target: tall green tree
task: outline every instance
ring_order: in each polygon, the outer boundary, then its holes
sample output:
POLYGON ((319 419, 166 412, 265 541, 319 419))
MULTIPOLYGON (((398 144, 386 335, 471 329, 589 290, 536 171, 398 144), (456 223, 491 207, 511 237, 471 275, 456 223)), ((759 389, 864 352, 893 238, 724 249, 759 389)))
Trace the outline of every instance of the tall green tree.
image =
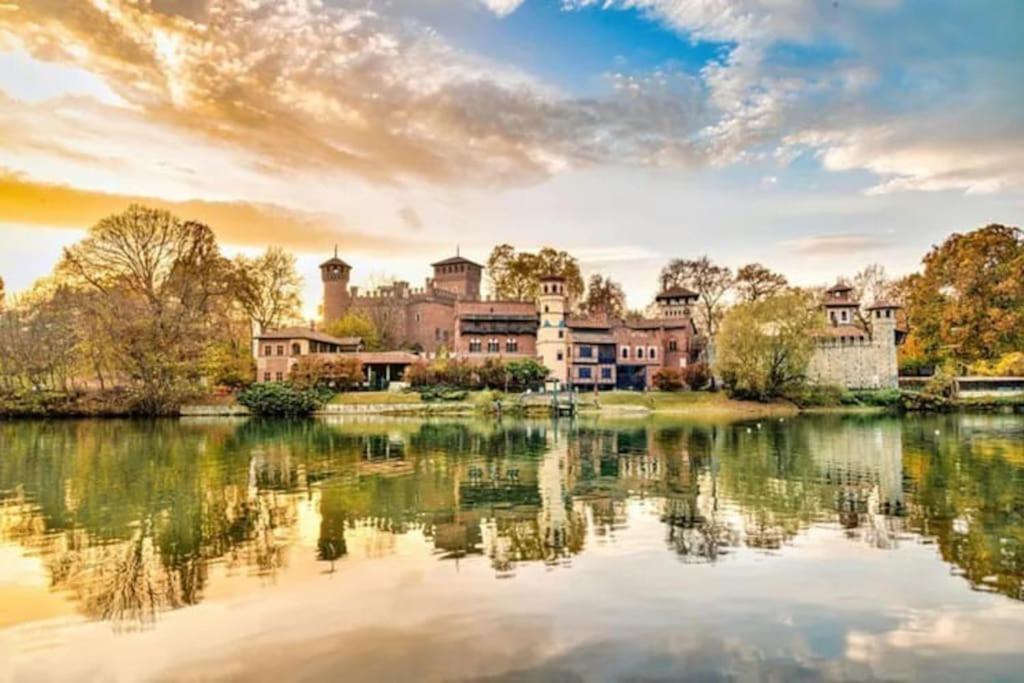
POLYGON ((993 224, 965 234, 954 234, 927 254, 923 261, 923 271, 906 278, 900 285, 905 301, 911 343, 928 358, 934 360, 953 358, 966 362, 998 358, 1004 354, 1024 348, 1024 232, 1019 228, 993 224))
POLYGON ((736 272, 735 285, 740 303, 749 303, 773 296, 783 291, 788 285, 788 281, 782 274, 774 272, 759 263, 751 263, 742 267, 736 272))
POLYGON ((357 337, 361 339, 366 350, 382 350, 385 344, 380 331, 372 318, 362 312, 352 311, 339 319, 328 323, 325 331, 329 334, 338 337, 357 337))
POLYGON ((590 277, 587 287, 586 294, 580 306, 582 312, 589 315, 602 315, 610 317, 621 318, 626 314, 626 300, 624 291, 621 285, 610 278, 595 274, 590 277))
POLYGON ((697 309, 699 321, 704 332, 711 336, 715 335, 725 310, 726 296, 735 283, 735 276, 730 268, 714 264, 706 255, 696 260, 675 259, 663 268, 660 277, 663 290, 673 287, 685 287, 697 293, 699 298, 697 309))
POLYGON ((725 316, 716 340, 715 371, 721 376, 728 391, 738 397, 765 400, 787 395, 800 387, 806 381, 806 371, 814 350, 814 330, 824 326, 825 322, 817 301, 807 293, 795 291, 732 307, 725 316))
POLYGON ((567 294, 571 302, 578 301, 584 290, 584 283, 577 259, 567 252, 545 247, 536 253, 524 252, 517 252, 513 246, 506 244, 495 246, 487 260, 487 269, 490 282, 491 295, 496 299, 523 301, 533 301, 539 293, 540 278, 546 275, 560 275, 566 279, 567 294))

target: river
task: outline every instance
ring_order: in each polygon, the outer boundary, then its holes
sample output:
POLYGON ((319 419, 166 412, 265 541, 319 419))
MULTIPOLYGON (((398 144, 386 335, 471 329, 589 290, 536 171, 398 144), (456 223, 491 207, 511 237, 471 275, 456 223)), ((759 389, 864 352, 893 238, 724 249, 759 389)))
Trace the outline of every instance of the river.
POLYGON ((548 421, 349 419, 276 422, 213 420, 0 422, 0 680, 490 680, 1015 680, 1024 667, 1024 416, 953 415, 932 417, 819 416, 726 423, 663 419, 548 421))

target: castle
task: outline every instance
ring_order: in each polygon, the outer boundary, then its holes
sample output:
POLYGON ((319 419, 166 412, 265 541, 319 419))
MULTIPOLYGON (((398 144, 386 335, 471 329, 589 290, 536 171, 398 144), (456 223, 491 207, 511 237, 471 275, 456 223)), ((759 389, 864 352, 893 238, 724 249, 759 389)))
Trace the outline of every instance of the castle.
POLYGON ((898 389, 897 345, 902 341, 903 333, 897 329, 896 316, 899 305, 879 301, 866 309, 869 321, 860 320, 860 303, 852 297, 853 288, 840 282, 827 290, 822 304, 829 325, 817 334, 817 345, 806 373, 812 381, 855 389, 898 389))

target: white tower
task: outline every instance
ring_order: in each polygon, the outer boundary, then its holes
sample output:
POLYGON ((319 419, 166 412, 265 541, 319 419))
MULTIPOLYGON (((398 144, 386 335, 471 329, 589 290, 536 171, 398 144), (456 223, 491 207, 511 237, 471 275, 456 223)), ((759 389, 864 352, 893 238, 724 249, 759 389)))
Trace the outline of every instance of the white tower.
POLYGON ((541 277, 538 299, 539 327, 537 335, 537 350, 543 365, 550 370, 550 378, 564 384, 568 382, 569 350, 568 332, 566 322, 568 309, 565 278, 555 275, 541 277))

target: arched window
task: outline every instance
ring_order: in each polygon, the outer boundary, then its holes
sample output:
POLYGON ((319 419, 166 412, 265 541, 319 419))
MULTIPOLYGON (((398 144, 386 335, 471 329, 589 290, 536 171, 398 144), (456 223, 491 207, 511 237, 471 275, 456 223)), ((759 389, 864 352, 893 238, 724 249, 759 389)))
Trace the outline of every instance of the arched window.
POLYGON ((296 356, 301 355, 301 345, 298 343, 293 343, 291 346, 291 355, 296 356))
POLYGON ((655 347, 650 347, 648 351, 648 356, 651 360, 655 360, 657 357, 657 351, 655 347))
POLYGON ((636 358, 639 359, 643 359, 644 357, 644 351, 643 347, 637 347, 636 350, 636 358))
POLYGON ((625 346, 621 348, 621 356, 624 360, 629 358, 629 348, 625 346))

